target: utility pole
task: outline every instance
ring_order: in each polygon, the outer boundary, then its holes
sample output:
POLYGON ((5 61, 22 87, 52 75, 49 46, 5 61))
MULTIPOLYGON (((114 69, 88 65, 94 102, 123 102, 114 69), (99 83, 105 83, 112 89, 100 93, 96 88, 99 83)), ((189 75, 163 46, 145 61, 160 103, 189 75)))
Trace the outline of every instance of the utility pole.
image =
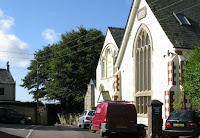
POLYGON ((39 99, 38 101, 39 97, 39 64, 37 60, 37 84, 36 97, 36 103, 37 101, 36 108, 36 124, 38 124, 38 115, 39 103, 39 99))

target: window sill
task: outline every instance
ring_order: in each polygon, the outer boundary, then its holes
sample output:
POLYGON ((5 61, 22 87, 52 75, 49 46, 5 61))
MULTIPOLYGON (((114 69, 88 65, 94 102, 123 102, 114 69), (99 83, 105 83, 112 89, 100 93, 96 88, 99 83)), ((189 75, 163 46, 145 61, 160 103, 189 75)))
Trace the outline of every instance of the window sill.
POLYGON ((136 92, 135 96, 137 97, 138 96, 151 96, 152 94, 152 92, 150 91, 142 91, 140 92, 136 92))
POLYGON ((138 112, 137 117, 139 117, 148 118, 148 114, 139 114, 138 112))
POLYGON ((101 80, 106 80, 107 79, 114 78, 114 76, 110 76, 110 77, 101 78, 101 80))

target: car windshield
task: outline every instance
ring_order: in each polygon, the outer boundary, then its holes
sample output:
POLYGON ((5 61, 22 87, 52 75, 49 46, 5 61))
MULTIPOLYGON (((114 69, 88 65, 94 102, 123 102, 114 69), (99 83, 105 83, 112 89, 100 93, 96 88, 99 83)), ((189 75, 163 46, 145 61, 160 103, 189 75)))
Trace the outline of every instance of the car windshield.
POLYGON ((193 119, 194 113, 195 112, 189 111, 174 111, 170 116, 168 119, 169 120, 178 120, 187 121, 191 121, 193 119))
POLYGON ((95 111, 89 111, 88 115, 92 116, 95 115, 95 111))

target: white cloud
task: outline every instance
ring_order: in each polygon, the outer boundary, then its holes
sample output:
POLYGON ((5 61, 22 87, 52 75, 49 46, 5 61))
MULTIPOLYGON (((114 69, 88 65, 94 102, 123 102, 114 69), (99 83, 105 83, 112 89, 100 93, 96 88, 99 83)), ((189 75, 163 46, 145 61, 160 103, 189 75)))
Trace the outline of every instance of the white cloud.
POLYGON ((0 30, 6 31, 10 30, 10 29, 14 23, 14 19, 12 17, 8 17, 4 19, 0 19, 0 30))
POLYGON ((0 8, 0 17, 2 17, 3 16, 3 12, 0 8))
POLYGON ((29 63, 31 57, 27 43, 26 43, 21 40, 16 36, 13 34, 9 34, 8 32, 14 24, 14 18, 6 15, 5 16, 3 12, 0 8, 0 61, 5 62, 9 61, 10 63, 10 64, 18 66, 27 66, 29 63))
POLYGON ((9 31, 14 24, 14 18, 6 15, 5 16, 3 12, 0 8, 0 30, 5 31, 3 32, 8 31, 9 31))
POLYGON ((48 43, 52 44, 57 41, 60 34, 61 33, 57 33, 52 29, 46 29, 46 30, 42 32, 43 39, 47 41, 48 43))

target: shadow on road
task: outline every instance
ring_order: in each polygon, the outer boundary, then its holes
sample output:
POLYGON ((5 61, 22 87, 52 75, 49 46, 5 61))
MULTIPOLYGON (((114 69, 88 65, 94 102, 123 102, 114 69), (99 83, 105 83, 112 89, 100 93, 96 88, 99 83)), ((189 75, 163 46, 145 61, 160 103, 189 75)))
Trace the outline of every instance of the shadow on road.
POLYGON ((39 127, 35 128, 36 125, 28 125, 12 124, 0 123, 0 128, 5 128, 20 129, 25 129, 23 130, 28 129, 33 129, 34 127, 34 130, 39 130, 48 131, 52 130, 61 131, 89 131, 88 127, 87 129, 80 128, 76 126, 69 125, 65 126, 61 125, 55 126, 45 126, 39 125, 37 126, 39 127))
POLYGON ((18 136, 17 136, 6 133, 0 131, 0 136, 3 138, 23 138, 18 136))

